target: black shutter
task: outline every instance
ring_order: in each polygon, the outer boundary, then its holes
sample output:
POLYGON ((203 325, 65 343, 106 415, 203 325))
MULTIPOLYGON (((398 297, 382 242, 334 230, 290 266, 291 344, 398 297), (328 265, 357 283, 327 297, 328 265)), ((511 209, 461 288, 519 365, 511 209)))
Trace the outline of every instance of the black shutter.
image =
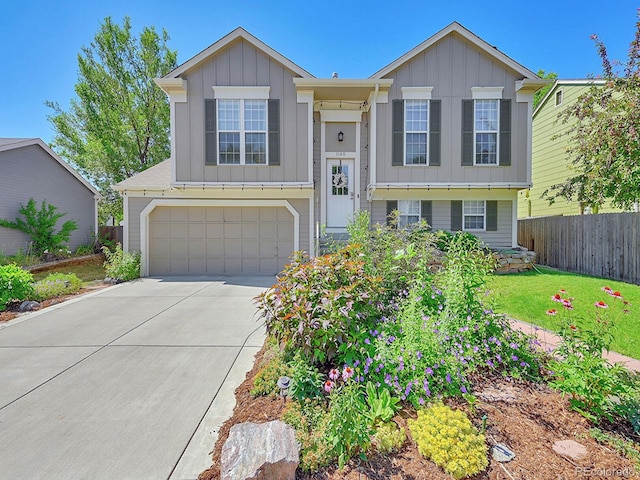
POLYGON ((462 100, 462 166, 473 166, 474 164, 473 154, 474 148, 474 100, 462 100))
POLYGON ((451 230, 453 232, 462 230, 463 205, 463 201, 451 201, 451 230))
POLYGON ((394 211, 398 209, 398 202, 399 201, 396 200, 392 201, 387 201, 386 204, 386 221, 387 225, 391 225, 395 228, 398 225, 392 225, 391 223, 391 216, 394 211))
POLYGON ((441 100, 431 100, 429 106, 430 110, 429 125, 429 166, 441 166, 441 100))
POLYGON ((216 99, 205 99, 205 165, 217 165, 217 142, 216 119, 216 99))
POLYGON ((423 200, 422 202, 421 200, 421 219, 425 221, 429 226, 430 227, 432 227, 432 201, 423 200))
POLYGON ((497 231, 497 201, 486 201, 486 231, 497 231))
POLYGON ((280 99, 268 99, 268 106, 268 165, 280 165, 280 99))
POLYGON ((500 126, 499 149, 500 150, 499 157, 499 164, 502 166, 507 166, 511 165, 511 99, 505 99, 500 101, 500 126))
POLYGON ((404 165, 404 101, 396 99, 392 101, 392 166, 400 166, 404 165))

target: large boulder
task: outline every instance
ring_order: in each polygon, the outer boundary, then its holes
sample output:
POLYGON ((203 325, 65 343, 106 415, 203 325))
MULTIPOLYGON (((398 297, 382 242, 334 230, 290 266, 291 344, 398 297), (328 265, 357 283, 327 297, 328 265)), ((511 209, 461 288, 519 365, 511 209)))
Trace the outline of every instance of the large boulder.
POLYGON ((222 480, 285 480, 294 480, 299 461, 299 446, 295 437, 295 429, 280 420, 261 424, 251 423, 243 423, 235 425, 231 428, 229 436, 222 449, 221 456, 221 476, 222 480))

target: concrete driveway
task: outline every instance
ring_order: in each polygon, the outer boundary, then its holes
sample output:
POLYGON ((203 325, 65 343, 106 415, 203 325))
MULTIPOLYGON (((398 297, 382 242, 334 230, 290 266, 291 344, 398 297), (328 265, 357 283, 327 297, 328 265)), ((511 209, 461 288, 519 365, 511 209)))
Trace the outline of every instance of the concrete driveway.
POLYGON ((193 479, 210 464, 210 453, 220 423, 231 415, 234 400, 233 392, 253 363, 253 357, 264 341, 264 326, 258 320, 252 298, 274 282, 274 277, 168 278, 143 279, 105 289, 17 319, 0 326, 0 479, 14 480, 145 479, 193 479))

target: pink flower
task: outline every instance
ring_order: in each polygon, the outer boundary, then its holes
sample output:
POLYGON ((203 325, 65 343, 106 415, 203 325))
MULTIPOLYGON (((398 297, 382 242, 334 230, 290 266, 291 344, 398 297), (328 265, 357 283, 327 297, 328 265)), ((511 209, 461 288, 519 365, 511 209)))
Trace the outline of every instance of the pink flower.
POLYGON ((621 292, 617 291, 613 291, 615 292, 610 293, 611 296, 615 298, 621 299, 622 300, 623 298, 621 294, 621 292))
POLYGON ((556 294, 550 298, 552 299, 550 300, 557 302, 562 302, 562 299, 560 294, 556 294))
POLYGON ((596 308, 601 308, 605 309, 609 307, 608 306, 605 302, 601 301, 599 301, 594 304, 596 308))
POLYGON ((329 378, 332 380, 336 380, 339 378, 340 374, 339 370, 335 369, 331 369, 329 373, 329 378))
POLYGON ((577 327, 574 325, 570 325, 570 328, 573 330, 577 330, 577 327))
POLYGON ((566 292, 566 290, 565 289, 561 289, 558 291, 562 294, 565 294, 566 292))
POLYGON ((354 371, 351 367, 347 366, 346 366, 343 371, 342 376, 343 380, 346 381, 353 376, 354 372, 354 371))
POLYGON ((574 308, 570 300, 566 299, 562 299, 562 303, 563 307, 568 308, 566 309, 571 310, 574 308))
POLYGON ((553 309, 547 310, 547 315, 554 316, 557 314, 557 310, 553 309))
POLYGON ((334 382, 330 380, 327 380, 324 384, 324 389, 326 392, 330 392, 334 386, 334 382))
POLYGON ((612 294, 613 292, 613 291, 610 287, 606 286, 604 286, 603 288, 602 286, 602 291, 607 292, 605 293, 612 294))

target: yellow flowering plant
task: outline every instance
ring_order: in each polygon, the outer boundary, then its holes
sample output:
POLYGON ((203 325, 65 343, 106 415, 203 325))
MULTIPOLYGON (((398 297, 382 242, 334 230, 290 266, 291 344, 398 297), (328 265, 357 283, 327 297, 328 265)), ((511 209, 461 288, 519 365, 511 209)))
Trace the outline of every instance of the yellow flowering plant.
POLYGON ((468 477, 484 470, 488 466, 487 449, 484 435, 478 432, 464 412, 455 410, 443 404, 439 403, 418 411, 417 419, 408 421, 409 430, 421 454, 435 463, 456 479, 460 479, 468 477))

